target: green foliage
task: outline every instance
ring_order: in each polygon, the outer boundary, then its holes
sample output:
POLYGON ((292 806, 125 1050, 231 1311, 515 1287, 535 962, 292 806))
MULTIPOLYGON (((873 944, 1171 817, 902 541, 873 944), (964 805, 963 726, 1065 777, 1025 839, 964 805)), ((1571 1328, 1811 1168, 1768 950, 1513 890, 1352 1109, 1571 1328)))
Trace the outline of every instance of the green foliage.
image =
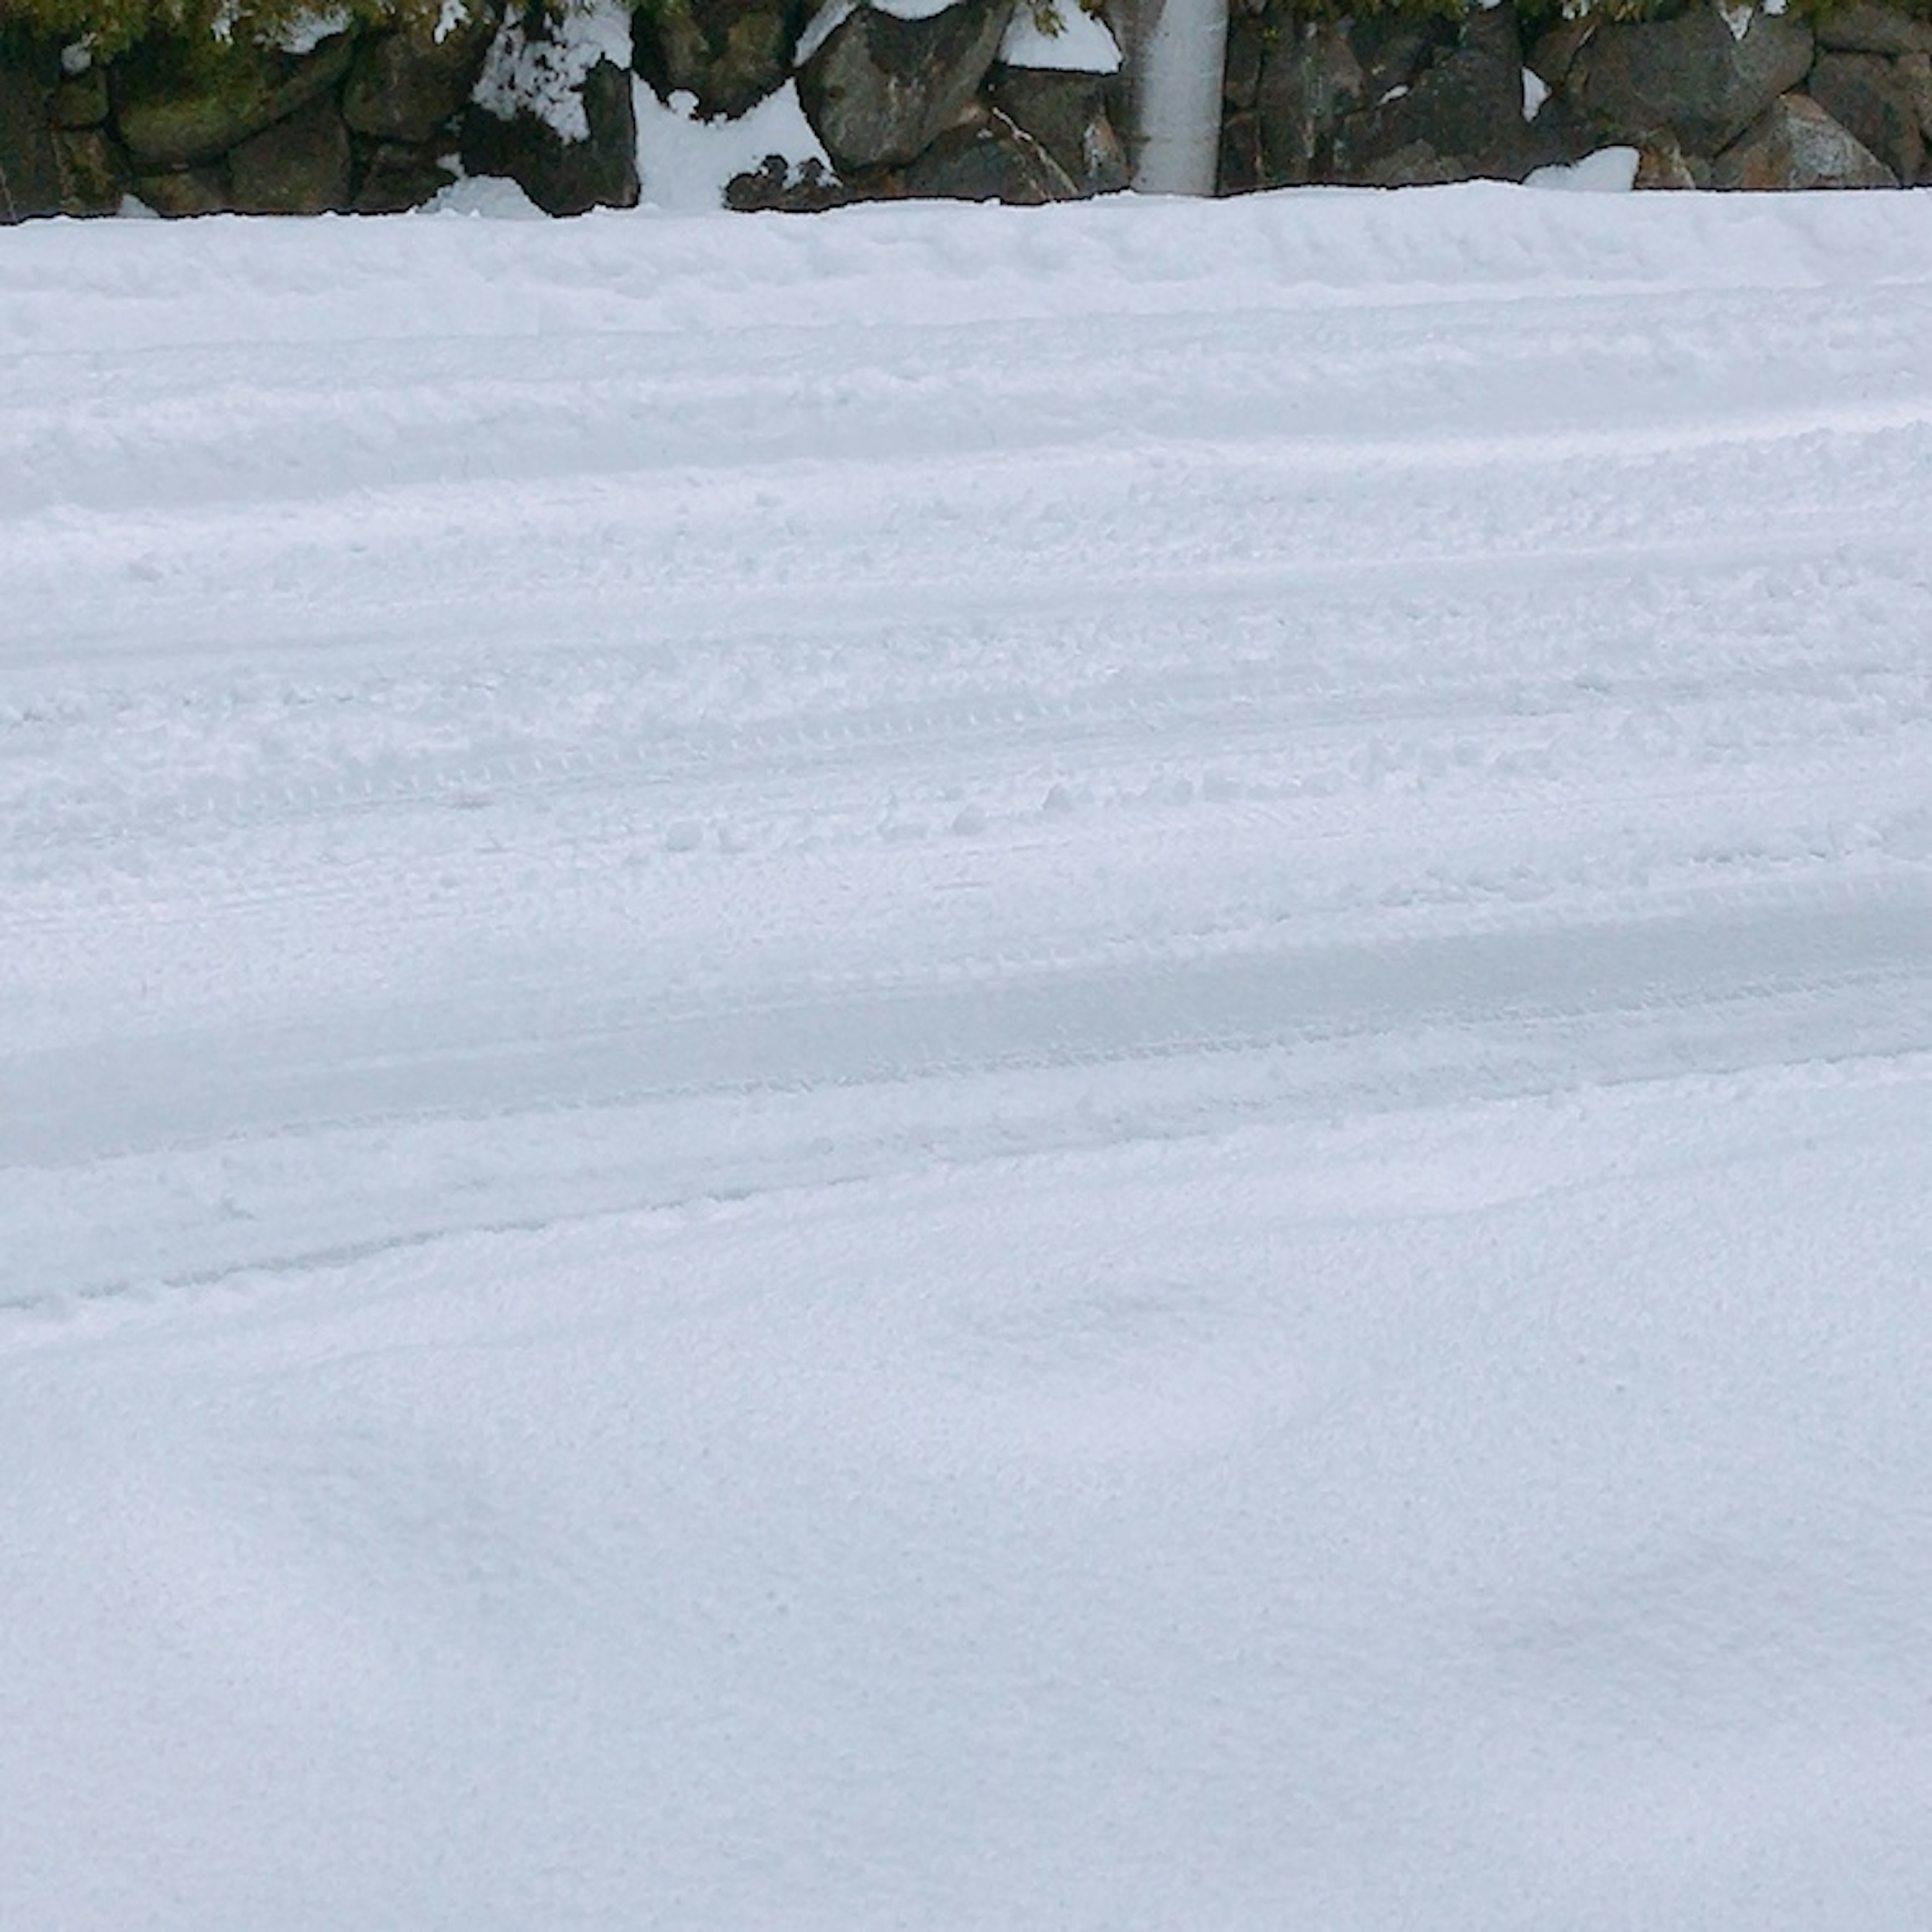
POLYGON ((442 0, 0 0, 7 25, 65 41, 85 41, 101 56, 112 55, 154 33, 188 40, 209 38, 271 42, 303 22, 340 14, 362 25, 434 29, 442 16, 442 0))

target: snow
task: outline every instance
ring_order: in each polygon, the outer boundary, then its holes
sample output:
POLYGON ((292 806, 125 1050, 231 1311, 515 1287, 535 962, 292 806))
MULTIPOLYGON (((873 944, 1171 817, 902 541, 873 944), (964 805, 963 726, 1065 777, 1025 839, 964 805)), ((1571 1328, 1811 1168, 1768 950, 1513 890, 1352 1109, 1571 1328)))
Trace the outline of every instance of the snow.
POLYGON ((1642 156, 1636 148, 1617 146, 1598 150, 1574 163, 1548 166, 1531 171, 1525 184, 1532 188, 1589 193, 1628 193, 1634 188, 1642 156))
POLYGON ((734 176, 756 170, 766 158, 776 154, 794 165, 814 158, 830 170, 823 146, 805 116, 791 82, 738 118, 706 121, 696 117, 697 98, 686 92, 674 92, 667 104, 641 80, 634 85, 638 164, 644 198, 654 208, 686 213, 722 209, 725 186, 734 176))
POLYGON ((1017 7, 1001 41, 998 58, 1008 67, 1041 70, 1112 74, 1120 66, 1120 50, 1105 20, 1070 0, 1065 5, 1022 4, 1017 7))
POLYGON ((736 220, 646 211, 545 224, 482 198, 396 221, 32 224, 0 252, 0 1859, 9 1922, 87 1932, 414 1927, 1624 1928, 1918 1932, 1932 1889, 1928 1298, 1932 1244, 1932 570, 1918 525, 1932 472, 1931 200, 1542 194, 1489 185, 1015 210, 904 205, 736 220))
POLYGON ((805 26, 794 54, 794 68, 802 68, 856 10, 860 0, 822 0, 805 26))
POLYGON ((628 70, 633 54, 632 11, 626 0, 572 0, 572 4, 541 20, 539 32, 530 32, 523 16, 512 9, 493 41, 472 98, 476 104, 503 121, 526 112, 546 124, 566 141, 582 142, 590 133, 582 94, 585 78, 602 62, 628 70))
POLYGON ((862 6, 872 12, 908 22, 934 19, 959 4, 960 0, 820 0, 807 22, 794 54, 794 67, 803 67, 842 24, 862 6))
POLYGON ((308 55, 325 42, 347 31, 352 22, 346 7, 326 6, 293 15, 276 37, 275 44, 281 51, 292 56, 308 55))

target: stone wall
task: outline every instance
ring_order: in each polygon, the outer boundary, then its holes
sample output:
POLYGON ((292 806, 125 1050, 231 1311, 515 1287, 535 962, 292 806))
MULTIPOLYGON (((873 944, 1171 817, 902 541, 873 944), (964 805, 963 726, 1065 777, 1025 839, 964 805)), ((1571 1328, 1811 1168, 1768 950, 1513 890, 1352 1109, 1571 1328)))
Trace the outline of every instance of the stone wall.
MULTIPOLYGON (((920 18, 857 0, 657 0, 638 12, 601 0, 620 28, 599 43, 522 0, 472 0, 472 14, 448 33, 349 28, 295 48, 154 36, 106 63, 14 32, 0 33, 0 220, 116 212, 130 195, 158 213, 391 212, 418 205, 463 170, 515 178, 541 207, 558 214, 638 200, 632 70, 664 97, 682 92, 707 116, 740 115, 790 82, 832 166, 779 155, 730 184, 732 206, 813 209, 855 200, 939 196, 1034 203, 1107 192, 1126 185, 1115 43, 1103 22, 1060 0, 963 0, 920 18)), ((1808 16, 1730 10, 1696 0, 1668 19, 1525 22, 1507 3, 1454 20, 1430 14, 1343 14, 1281 0, 1232 0, 1220 170, 1223 193, 1316 182, 1390 186, 1526 174, 1612 144, 1639 151, 1639 186, 1754 188, 1909 185, 1932 180, 1932 25, 1869 0, 1808 16)))
POLYGON ((1221 179, 1224 192, 1310 182, 1394 185, 1485 177, 1511 179, 1609 145, 1636 148, 1640 187, 1781 189, 1913 185, 1928 180, 1927 142, 1932 135, 1932 26, 1867 0, 1810 16, 1724 10, 1702 0, 1670 19, 1618 22, 1591 16, 1526 29, 1507 4, 1454 21, 1310 14, 1280 0, 1236 0, 1226 74, 1221 179))
POLYGON ((11 215, 113 213, 130 196, 166 216, 225 211, 261 213, 386 212, 418 205, 454 178, 447 166, 497 20, 486 10, 440 39, 391 32, 338 32, 298 52, 235 40, 152 37, 110 62, 94 62, 14 35, 0 44, 0 200, 11 201, 11 215))

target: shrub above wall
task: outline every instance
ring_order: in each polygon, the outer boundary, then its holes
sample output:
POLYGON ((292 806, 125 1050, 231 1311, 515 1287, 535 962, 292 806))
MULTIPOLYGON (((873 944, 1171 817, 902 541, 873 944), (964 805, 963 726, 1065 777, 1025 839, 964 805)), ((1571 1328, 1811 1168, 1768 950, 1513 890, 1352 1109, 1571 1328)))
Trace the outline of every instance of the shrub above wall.
MULTIPOLYGON (((1120 47, 1132 62, 1136 0, 0 0, 0 218, 114 212, 131 195, 160 213, 392 212, 424 202, 461 172, 509 175, 553 214, 638 200, 632 76, 705 117, 739 116, 792 86, 829 165, 782 154, 731 185, 732 206, 806 208, 906 195, 1040 202, 1111 191, 1128 181, 1120 47)), ((1755 11, 1704 0, 1604 0, 1576 18, 1542 0, 1468 10, 1460 0, 1231 0, 1218 186, 1225 193, 1313 182, 1396 186, 1486 176, 1512 179, 1610 145, 1636 150, 1639 186, 1742 188, 1909 185, 1932 179, 1932 0, 1852 0, 1755 11)))
POLYGON ((220 39, 273 44, 310 35, 317 22, 413 30, 432 34, 444 30, 468 9, 462 0, 447 7, 443 0, 3 0, 0 18, 31 33, 70 42, 85 40, 102 56, 112 56, 153 34, 188 40, 220 39))

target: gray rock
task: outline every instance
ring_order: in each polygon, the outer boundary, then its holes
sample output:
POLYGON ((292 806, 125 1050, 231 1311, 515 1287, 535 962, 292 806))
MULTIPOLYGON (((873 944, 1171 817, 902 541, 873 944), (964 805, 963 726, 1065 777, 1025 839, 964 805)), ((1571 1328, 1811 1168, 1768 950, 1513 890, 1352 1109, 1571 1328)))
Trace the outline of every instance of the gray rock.
POLYGON ((138 200, 159 214, 174 219, 226 212, 230 206, 227 169, 222 162, 136 174, 132 190, 138 200))
POLYGON ((1112 84, 1111 76, 1090 73, 995 67, 988 91, 992 105, 1022 132, 1041 144, 1082 196, 1115 192, 1128 186, 1130 167, 1108 112, 1107 102, 1112 84))
POLYGON ((1082 191, 1043 146, 998 111, 990 111, 945 130, 903 172, 902 193, 914 198, 998 202, 1023 206, 1078 199, 1082 191))
POLYGON ((1256 185, 1269 187, 1306 183, 1326 173, 1337 127, 1344 116, 1360 108, 1368 95, 1366 73, 1342 26, 1329 18, 1288 21, 1264 52, 1255 113, 1258 146, 1256 185))
POLYGON ((406 143, 426 142, 463 110, 474 88, 501 17, 501 6, 478 0, 472 10, 439 40, 429 30, 390 32, 370 36, 358 44, 347 76, 342 101, 344 121, 352 132, 382 141, 406 143))
POLYGON ((785 82, 806 14, 805 0, 655 0, 636 14, 634 33, 634 64, 662 98, 682 90, 694 95, 700 118, 736 118, 775 92, 785 82))
POLYGON ((609 61, 600 61, 585 79, 581 97, 589 130, 584 140, 568 142, 546 123, 526 112, 506 122, 483 108, 472 106, 464 120, 461 152, 464 167, 471 173, 514 178, 538 207, 556 216, 576 215, 598 206, 632 207, 640 199, 636 163, 636 128, 631 76, 609 61))
POLYGON ((1270 34, 1265 22, 1267 0, 1233 0, 1230 8, 1222 76, 1223 118, 1252 112, 1257 104, 1262 68, 1270 34))
POLYGON ((380 214, 403 212, 428 202, 454 180, 453 174, 440 162, 434 147, 380 142, 370 150, 364 162, 351 206, 356 214, 380 214))
POLYGON ((1819 45, 1831 50, 1892 56, 1912 52, 1932 54, 1932 24, 1871 0, 1850 0, 1850 4, 1834 5, 1821 10, 1814 24, 1819 45))
POLYGON ((1559 19, 1529 44, 1525 64, 1552 89, 1562 88, 1582 46, 1603 23, 1598 15, 1586 12, 1573 19, 1559 19))
POLYGON ((1685 156, 1673 136, 1665 131, 1642 146, 1633 185, 1637 189, 1651 190, 1690 190, 1709 186, 1709 164, 1685 156))
POLYGON ((310 214, 342 210, 348 206, 352 160, 348 132, 334 99, 325 94, 312 100, 295 112, 237 145, 229 154, 230 205, 236 212, 261 214, 310 214))
POLYGON ((962 118, 988 73, 1012 10, 1013 0, 962 0, 924 20, 902 20, 876 10, 862 2, 797 71, 798 90, 805 114, 840 173, 911 162, 962 118))
POLYGON ((1742 38, 1734 34, 1716 7, 1701 3, 1670 21, 1600 24, 1578 50, 1564 85, 1609 137, 1636 144, 1667 129, 1688 153, 1712 154, 1736 139, 1781 94, 1802 81, 1811 64, 1814 46, 1810 27, 1790 17, 1755 12, 1742 38))
POLYGON ((1513 10, 1502 6, 1472 14, 1455 44, 1419 72, 1412 85, 1343 119, 1335 133, 1334 168, 1340 178, 1378 185, 1406 185, 1480 178, 1520 180, 1534 166, 1573 156, 1534 134, 1523 118, 1522 64, 1513 10))
POLYGON ((1868 53, 1828 52, 1820 55, 1807 81, 1805 91, 1832 118, 1886 164, 1902 182, 1917 181, 1924 159, 1926 144, 1911 83, 1893 60, 1868 53))
POLYGON ((62 212, 63 183, 50 109, 53 74, 51 63, 38 51, 0 36, 0 224, 62 212))
POLYGON ((112 64, 110 86, 118 133, 138 166, 155 172, 212 159, 336 88, 348 70, 354 51, 353 37, 344 33, 326 41, 308 54, 293 57, 238 38, 226 43, 210 34, 190 39, 154 34, 112 64))
POLYGON ((1741 138, 1717 157, 1712 165, 1712 185, 1720 189, 1778 191, 1825 188, 1896 188, 1897 176, 1812 100, 1801 93, 1784 95, 1765 110, 1741 138))
POLYGON ((1457 31, 1450 20, 1439 15, 1426 15, 1419 19, 1390 10, 1378 10, 1358 14, 1342 23, 1361 71, 1364 100, 1372 106, 1396 91, 1412 87, 1427 65, 1457 43, 1457 31))

